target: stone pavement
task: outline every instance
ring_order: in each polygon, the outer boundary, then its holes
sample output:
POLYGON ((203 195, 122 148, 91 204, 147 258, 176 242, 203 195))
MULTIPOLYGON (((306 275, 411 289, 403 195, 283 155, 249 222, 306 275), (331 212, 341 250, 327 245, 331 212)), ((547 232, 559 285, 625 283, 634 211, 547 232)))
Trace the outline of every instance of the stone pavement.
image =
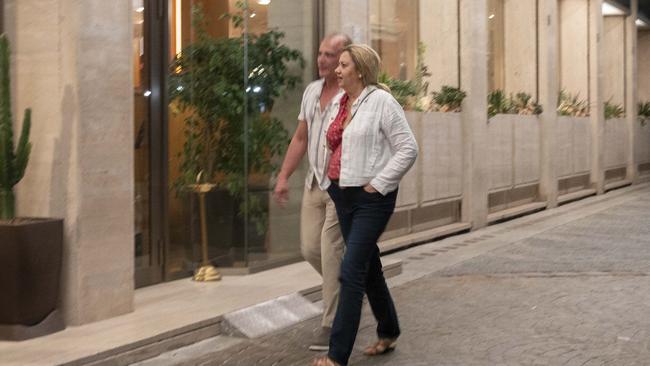
MULTIPOLYGON (((370 359, 360 354, 363 347, 374 340, 374 319, 366 306, 351 365, 584 365, 650 365, 650 185, 644 184, 584 200, 463 235, 453 237, 393 254, 404 261, 404 273, 389 281, 399 314, 403 332, 395 352, 370 359)), ((218 343, 230 346, 199 351, 177 350, 184 360, 168 355, 141 363, 153 365, 307 365, 316 354, 306 349, 319 324, 319 318, 313 318, 276 333, 253 339, 236 336, 225 337, 218 343)))

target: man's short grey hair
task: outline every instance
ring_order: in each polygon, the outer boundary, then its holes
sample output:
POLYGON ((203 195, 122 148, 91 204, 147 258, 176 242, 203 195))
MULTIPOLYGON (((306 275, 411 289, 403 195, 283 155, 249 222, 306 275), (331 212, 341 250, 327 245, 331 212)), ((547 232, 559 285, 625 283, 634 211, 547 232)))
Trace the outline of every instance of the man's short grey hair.
POLYGON ((350 37, 346 34, 342 32, 334 32, 329 34, 323 39, 325 40, 329 40, 337 38, 340 39, 341 43, 341 49, 345 48, 353 43, 351 37, 350 37))

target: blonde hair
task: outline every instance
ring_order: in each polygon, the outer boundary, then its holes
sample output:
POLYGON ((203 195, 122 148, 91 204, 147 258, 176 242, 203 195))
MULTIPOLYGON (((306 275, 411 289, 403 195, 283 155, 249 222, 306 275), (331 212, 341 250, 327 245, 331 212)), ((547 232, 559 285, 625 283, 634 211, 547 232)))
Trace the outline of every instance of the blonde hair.
POLYGON ((361 77, 361 80, 364 86, 374 85, 386 91, 390 92, 388 86, 378 82, 378 79, 381 66, 381 59, 377 52, 369 46, 364 44, 352 44, 345 47, 342 52, 348 52, 348 53, 361 77))

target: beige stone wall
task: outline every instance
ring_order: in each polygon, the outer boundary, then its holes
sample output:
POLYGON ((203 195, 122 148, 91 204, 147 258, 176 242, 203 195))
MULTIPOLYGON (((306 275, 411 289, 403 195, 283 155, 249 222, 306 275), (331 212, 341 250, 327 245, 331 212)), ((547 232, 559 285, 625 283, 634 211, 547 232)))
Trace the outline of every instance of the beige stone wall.
POLYGON ((609 100, 613 103, 624 107, 625 101, 625 16, 605 16, 604 21, 603 43, 604 53, 603 66, 604 70, 603 77, 603 96, 605 100, 609 100))
POLYGON ((510 93, 525 92, 532 95, 537 100, 537 46, 536 11, 537 0, 505 0, 504 4, 505 24, 504 29, 505 45, 504 66, 505 92, 510 93))
POLYGON ((638 78, 637 76, 638 84, 638 97, 639 101, 650 101, 650 30, 643 30, 638 32, 638 78))
POLYGON ((131 2, 112 3, 100 0, 5 0, 5 27, 13 46, 13 104, 16 112, 30 106, 33 110, 32 155, 25 178, 17 188, 18 212, 20 216, 45 216, 65 218, 65 237, 62 300, 67 324, 82 324, 131 311, 133 307, 133 137, 132 124, 133 96, 131 46, 131 2))
POLYGON ((420 10, 419 18, 420 40, 426 47, 424 61, 432 75, 428 78, 430 91, 438 91, 443 85, 458 86, 460 77, 459 68, 458 0, 424 0, 419 2, 420 10))
POLYGON ((589 30, 588 23, 588 0, 559 0, 560 32, 560 63, 559 67, 560 71, 560 88, 574 94, 579 92, 581 99, 587 99, 589 92, 588 34, 589 30))

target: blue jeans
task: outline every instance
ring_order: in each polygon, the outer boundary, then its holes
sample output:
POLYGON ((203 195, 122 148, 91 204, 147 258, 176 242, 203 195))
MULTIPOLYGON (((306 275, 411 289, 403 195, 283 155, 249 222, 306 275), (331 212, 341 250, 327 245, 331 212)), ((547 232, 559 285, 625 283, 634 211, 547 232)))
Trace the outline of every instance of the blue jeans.
POLYGON ((368 193, 360 187, 350 187, 342 189, 333 182, 328 191, 335 205, 342 233, 346 246, 340 273, 340 297, 332 329, 328 357, 342 365, 347 365, 356 337, 360 321, 364 293, 366 293, 374 316, 378 323, 377 332, 379 338, 397 338, 400 334, 399 324, 395 307, 384 278, 377 240, 384 230, 394 210, 397 194, 397 190, 384 196, 379 193, 368 193))

